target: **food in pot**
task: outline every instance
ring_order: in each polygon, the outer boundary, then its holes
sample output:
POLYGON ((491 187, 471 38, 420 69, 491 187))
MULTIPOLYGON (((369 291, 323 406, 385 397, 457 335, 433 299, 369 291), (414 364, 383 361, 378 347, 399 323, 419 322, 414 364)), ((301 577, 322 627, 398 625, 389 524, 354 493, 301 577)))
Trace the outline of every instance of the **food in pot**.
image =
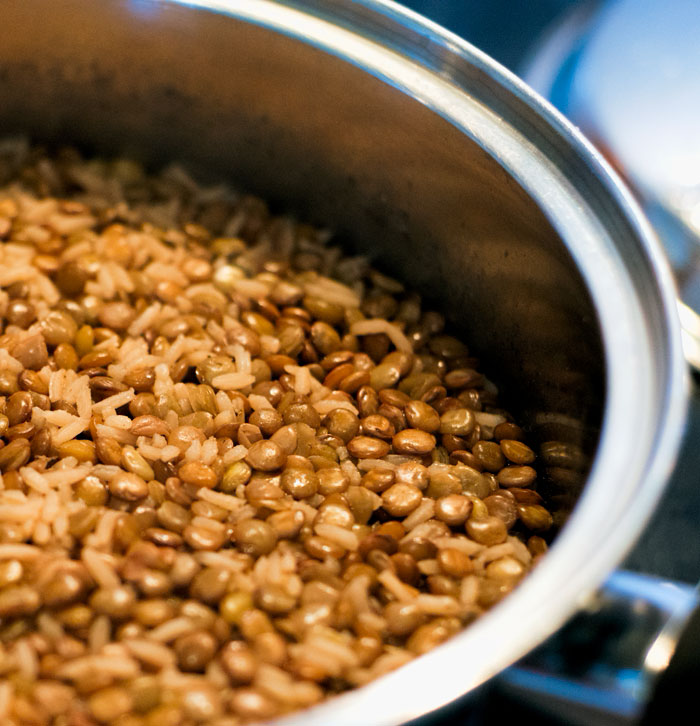
POLYGON ((463 342, 446 332, 443 315, 422 309, 420 297, 358 257, 346 256, 325 231, 270 214, 264 202, 220 186, 200 186, 176 165, 150 177, 132 160, 84 160, 70 149, 51 157, 21 140, 0 146, 0 565, 0 716, 3 724, 151 726, 201 724, 233 726, 298 710, 389 672, 451 637, 510 592, 544 552, 552 517, 538 493, 535 456, 522 429, 496 403, 496 392, 463 342))

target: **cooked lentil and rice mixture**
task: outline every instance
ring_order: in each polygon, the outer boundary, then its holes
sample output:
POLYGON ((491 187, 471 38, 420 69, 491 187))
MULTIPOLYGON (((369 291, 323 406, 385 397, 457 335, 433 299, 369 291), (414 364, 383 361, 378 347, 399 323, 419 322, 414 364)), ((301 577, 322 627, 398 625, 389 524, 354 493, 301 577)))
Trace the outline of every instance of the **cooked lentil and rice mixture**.
POLYGON ((553 521, 536 490, 535 456, 521 429, 496 403, 495 391, 461 341, 445 333, 442 315, 422 310, 420 298, 358 257, 346 257, 324 231, 271 215, 262 201, 223 188, 199 186, 177 165, 150 177, 133 161, 85 161, 72 149, 50 156, 20 140, 0 144, 0 387, 0 723, 75 726, 235 726, 304 708, 391 671, 449 638, 512 590, 547 548, 543 536, 553 521))

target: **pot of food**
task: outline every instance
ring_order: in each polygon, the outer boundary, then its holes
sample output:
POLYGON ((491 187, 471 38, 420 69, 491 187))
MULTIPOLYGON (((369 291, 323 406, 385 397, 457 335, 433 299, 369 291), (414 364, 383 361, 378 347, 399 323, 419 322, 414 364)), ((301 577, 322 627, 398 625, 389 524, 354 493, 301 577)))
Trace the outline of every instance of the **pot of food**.
POLYGON ((23 1, 0 6, 0 24, 9 30, 0 49, 0 240, 2 402, 0 587, 0 709, 4 723, 235 724, 276 719, 305 724, 403 724, 475 690, 541 643, 573 615, 626 555, 657 502, 672 466, 683 429, 686 377, 671 277, 657 242, 630 197, 591 145, 528 88, 470 45, 391 2, 110 0, 23 1))

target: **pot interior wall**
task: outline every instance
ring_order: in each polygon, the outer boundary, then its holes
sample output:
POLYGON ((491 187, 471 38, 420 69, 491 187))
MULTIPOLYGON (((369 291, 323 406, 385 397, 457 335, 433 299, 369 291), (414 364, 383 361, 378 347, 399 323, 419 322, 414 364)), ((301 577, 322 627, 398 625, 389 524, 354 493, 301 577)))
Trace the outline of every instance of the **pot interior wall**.
POLYGON ((75 143, 88 153, 132 155, 153 166, 177 159, 205 178, 228 180, 311 222, 329 225, 348 246, 371 255, 384 270, 419 288, 465 336, 503 392, 506 405, 544 426, 543 437, 574 439, 590 454, 596 445, 604 398, 604 363, 595 309, 567 249, 539 209, 507 172, 468 137, 417 100, 350 63, 291 38, 224 15, 171 3, 69 0, 51 5, 50 22, 45 22, 46 3, 30 0, 0 5, 0 27, 10 28, 0 48, 0 134, 28 133, 33 140, 54 144, 75 143))

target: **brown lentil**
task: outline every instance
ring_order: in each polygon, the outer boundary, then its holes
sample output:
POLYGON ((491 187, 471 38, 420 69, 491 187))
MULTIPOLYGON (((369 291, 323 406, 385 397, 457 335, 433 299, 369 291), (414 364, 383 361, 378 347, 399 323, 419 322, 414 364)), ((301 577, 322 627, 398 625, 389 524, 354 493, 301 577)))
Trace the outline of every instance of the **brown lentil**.
POLYGON ((468 436, 474 429, 476 422, 475 416, 471 410, 464 408, 450 408, 443 413, 440 418, 440 425, 439 429, 442 434, 451 434, 459 436, 468 436))
POLYGON ((394 471, 390 469, 376 468, 366 473, 362 478, 362 486, 375 493, 382 493, 394 484, 395 476, 394 471))
POLYGON ((418 655, 424 654, 446 640, 460 629, 459 623, 445 619, 440 618, 428 623, 420 626, 412 633, 407 642, 407 648, 418 655))
POLYGON ((410 428, 397 432, 392 439, 392 447, 398 454, 417 455, 422 456, 431 452, 434 448, 436 444, 435 437, 423 430, 410 428))
POLYGON ((286 456, 280 445, 271 440, 261 440, 252 444, 248 451, 246 458, 246 462, 254 469, 267 472, 274 471, 283 467, 286 459, 286 456))
POLYGON ((363 435, 384 439, 391 439, 395 434, 395 429, 392 423, 384 416, 377 414, 372 414, 362 419, 360 423, 363 435))
POLYGON ((5 412, 10 427, 15 426, 26 421, 30 418, 32 409, 32 401, 31 394, 25 391, 18 391, 10 396, 7 401, 5 412))
POLYGON ((458 475, 453 471, 442 469, 431 471, 429 483, 426 490, 426 495, 433 499, 438 500, 446 496, 461 494, 464 489, 463 484, 458 475))
POLYGON ((304 499, 316 494, 319 484, 319 479, 315 472, 301 469, 292 469, 286 468, 281 475, 280 484, 282 489, 296 499, 304 499))
POLYGON ((515 464, 521 465, 525 465, 533 463, 536 457, 534 452, 529 446, 518 440, 503 438, 500 441, 500 446, 506 458, 515 464))
POLYGON ((17 326, 26 329, 36 320, 36 312, 34 306, 26 300, 17 299, 12 301, 8 304, 5 316, 8 324, 17 326))
POLYGON ((359 459, 368 458, 381 458, 390 452, 390 445, 385 441, 367 436, 356 436, 348 442, 347 446, 349 453, 359 459))
POLYGON ((138 501, 145 498, 148 494, 148 486, 146 482, 136 474, 124 471, 119 473, 116 477, 109 482, 109 490, 115 496, 128 501, 138 501))
MULTIPOLYGON (((25 369, 34 370, 39 370, 45 366, 48 362, 47 341, 42 333, 37 333, 14 344, 11 349, 11 354, 15 358, 23 365, 25 369)), ((16 376, 10 386, 16 391, 16 376)))
POLYGON ((428 404, 421 401, 409 401, 404 408, 404 414, 409 425, 414 428, 430 433, 435 433, 440 429, 441 421, 440 417, 435 409, 428 404))
POLYGON ((271 525, 263 521, 252 519, 245 519, 237 523, 233 532, 233 537, 239 549, 245 553, 257 556, 267 554, 272 551, 277 541, 277 536, 271 525))
POLYGON ((398 577, 404 582, 414 586, 418 584, 420 577, 420 572, 414 559, 410 554, 402 552, 398 552, 390 556, 391 563, 395 570, 398 577))
POLYGON ((10 472, 18 469, 28 462, 31 455, 31 446, 29 441, 24 438, 16 438, 0 449, 0 472, 10 472))
POLYGON ((90 598, 89 604, 96 612, 107 615, 114 619, 120 620, 126 618, 130 615, 135 603, 135 594, 132 588, 128 586, 121 586, 110 589, 106 588, 101 588, 94 591, 90 598))
POLYGON ((520 561, 510 556, 505 556, 488 563, 485 569, 485 573, 488 578, 501 581, 518 581, 525 573, 525 567, 520 561))
POLYGON ((405 517, 418 507, 422 500, 422 494, 418 488, 408 484, 394 484, 382 494, 382 507, 391 515, 397 517, 405 517))
POLYGON ((359 432, 360 426, 360 422, 357 416, 352 412, 341 408, 332 410, 326 418, 326 423, 329 433, 339 438, 346 444, 359 432))
POLYGON ((217 648, 217 643, 215 639, 208 631, 202 630, 190 634, 182 636, 175 641, 174 645, 174 649, 177 659, 178 665, 184 672, 202 672, 215 655, 217 648))
POLYGON ((198 551, 215 551, 221 548, 224 543, 226 538, 226 534, 224 530, 214 530, 207 527, 197 526, 190 524, 185 527, 182 533, 185 540, 192 549, 198 551))
POLYGON ((505 541, 507 536, 507 530, 506 525, 503 520, 496 516, 488 515, 488 516, 477 518, 471 517, 466 523, 465 528, 468 535, 478 543, 489 546, 501 543, 505 541))
POLYGON ((515 498, 507 495, 507 492, 497 492, 483 499, 483 501, 487 508, 490 515, 495 516, 502 520, 509 530, 514 525, 518 517, 518 513, 517 504, 515 498))
POLYGON ((478 441, 472 448, 472 452, 480 462, 485 470, 496 473, 502 469, 505 464, 505 458, 500 447, 497 443, 490 441, 478 441))
POLYGON ((94 693, 90 698, 89 704, 91 713, 96 719, 102 723, 114 723, 117 718, 126 714, 131 710, 133 703, 131 696, 128 691, 120 687, 104 688, 94 693))
POLYGON ((215 604, 219 602, 226 592, 229 583, 230 573, 224 570, 211 567, 207 567, 199 571, 193 579, 189 587, 189 592, 192 597, 208 604, 215 604))
POLYGON ((39 609, 41 602, 38 592, 33 588, 27 585, 16 585, 7 587, 0 591, 0 617, 8 618, 31 614, 35 612, 39 609))
POLYGON ((440 568, 445 575, 456 578, 463 577, 473 571, 473 564, 469 556, 461 550, 454 548, 447 547, 442 549, 438 553, 437 562, 440 568))
POLYGON ((543 532, 549 530, 553 523, 553 519, 551 513, 544 507, 538 504, 518 504, 518 515, 520 520, 528 529, 543 532))
POLYGON ((182 482, 193 486, 197 488, 212 488, 216 486, 218 479, 216 472, 209 466, 198 461, 188 461, 178 468, 178 475, 182 482))
POLYGON ((469 517, 473 507, 472 499, 466 496, 457 493, 447 495, 438 499, 435 508, 435 514, 436 518, 452 527, 458 527, 464 524, 469 517))

